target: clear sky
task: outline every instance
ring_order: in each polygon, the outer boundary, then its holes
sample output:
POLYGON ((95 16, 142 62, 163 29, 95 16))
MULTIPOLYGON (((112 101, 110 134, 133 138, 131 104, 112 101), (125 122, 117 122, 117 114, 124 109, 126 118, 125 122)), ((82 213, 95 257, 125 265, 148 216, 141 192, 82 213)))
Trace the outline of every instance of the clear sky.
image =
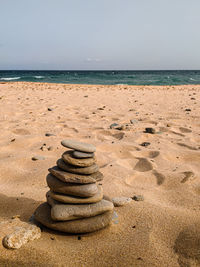
POLYGON ((68 70, 95 69, 134 69, 200 69, 200 0, 0 0, 0 69, 64 69, 68 70))

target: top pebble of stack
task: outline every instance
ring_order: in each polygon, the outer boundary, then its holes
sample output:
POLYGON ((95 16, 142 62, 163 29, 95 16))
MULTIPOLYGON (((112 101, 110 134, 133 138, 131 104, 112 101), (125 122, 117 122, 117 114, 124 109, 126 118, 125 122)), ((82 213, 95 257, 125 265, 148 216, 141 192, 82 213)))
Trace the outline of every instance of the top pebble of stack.
POLYGON ((92 153, 96 151, 96 147, 91 144, 84 143, 72 140, 67 139, 69 140, 64 140, 60 143, 65 147, 70 148, 75 150, 88 153, 92 153))

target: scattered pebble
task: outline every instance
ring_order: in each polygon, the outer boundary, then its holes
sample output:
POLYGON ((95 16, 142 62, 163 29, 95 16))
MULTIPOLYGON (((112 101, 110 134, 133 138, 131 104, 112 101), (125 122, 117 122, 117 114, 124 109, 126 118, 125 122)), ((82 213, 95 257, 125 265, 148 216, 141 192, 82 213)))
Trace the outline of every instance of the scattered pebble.
POLYGON ((52 151, 53 150, 53 146, 51 146, 47 148, 48 151, 52 151))
POLYGON ((187 111, 188 111, 188 112, 192 110, 188 108, 184 110, 187 111))
POLYGON ((138 201, 144 201, 144 197, 141 195, 136 195, 132 197, 133 200, 138 201))
POLYGON ((146 147, 150 145, 150 142, 144 142, 139 145, 146 147))
POLYGON ((45 160, 45 157, 43 156, 33 156, 32 159, 34 161, 41 160, 45 160))
POLYGON ((156 130, 154 128, 148 127, 150 128, 145 128, 145 132, 147 133, 154 134, 156 133, 156 130))
POLYGON ((10 234, 6 235, 3 239, 3 243, 4 247, 11 249, 17 249, 21 247, 23 245, 30 241, 32 241, 35 239, 39 239, 41 236, 41 232, 40 228, 34 225, 29 224, 28 223, 26 227, 18 227, 15 231, 10 234))
POLYGON ((131 202, 133 200, 131 198, 127 197, 116 197, 112 199, 112 201, 115 207, 118 207, 123 206, 131 202))
POLYGON ((45 136, 49 137, 50 136, 55 136, 55 134, 50 133, 46 133, 45 136))
POLYGON ((48 108, 48 111, 53 111, 53 108, 48 108))
POLYGON ((114 123, 110 125, 110 129, 112 129, 120 125, 116 123, 114 123))

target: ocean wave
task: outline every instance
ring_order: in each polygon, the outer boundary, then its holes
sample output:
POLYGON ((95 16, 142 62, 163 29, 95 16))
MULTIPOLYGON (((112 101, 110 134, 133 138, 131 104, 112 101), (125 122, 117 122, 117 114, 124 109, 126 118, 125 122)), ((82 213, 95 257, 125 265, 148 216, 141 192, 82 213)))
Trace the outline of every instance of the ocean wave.
POLYGON ((44 78, 44 76, 33 76, 37 79, 39 79, 44 78))
POLYGON ((4 78, 0 78, 0 80, 10 81, 11 80, 17 80, 21 78, 22 77, 4 77, 6 78, 2 77, 4 78))
POLYGON ((193 81, 198 81, 192 78, 188 78, 193 81))

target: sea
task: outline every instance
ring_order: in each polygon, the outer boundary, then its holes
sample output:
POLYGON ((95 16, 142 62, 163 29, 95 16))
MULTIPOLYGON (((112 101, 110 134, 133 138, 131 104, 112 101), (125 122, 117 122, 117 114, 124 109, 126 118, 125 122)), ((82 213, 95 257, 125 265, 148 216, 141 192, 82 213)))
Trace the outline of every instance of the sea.
POLYGON ((115 71, 78 71, 72 70, 68 71, 66 70, 60 71, 56 70, 50 70, 46 71, 42 70, 27 71, 19 70, 0 70, 0 82, 17 82, 21 81, 28 82, 43 82, 54 83, 77 84, 90 84, 113 85, 177 85, 196 84, 200 84, 200 70, 169 70, 171 71, 163 70, 165 71, 157 70, 147 70, 143 71, 137 70, 120 71, 113 70, 115 71))

